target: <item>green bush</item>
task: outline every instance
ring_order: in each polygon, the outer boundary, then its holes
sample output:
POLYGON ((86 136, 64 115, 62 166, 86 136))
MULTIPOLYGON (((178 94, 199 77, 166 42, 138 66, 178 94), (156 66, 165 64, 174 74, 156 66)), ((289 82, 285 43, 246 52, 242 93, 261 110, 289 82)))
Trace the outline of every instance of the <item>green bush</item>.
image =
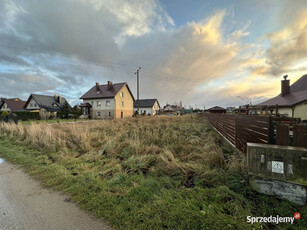
POLYGON ((39 112, 13 112, 18 116, 18 120, 24 120, 22 121, 31 120, 39 120, 40 118, 39 112))
POLYGON ((6 116, 10 115, 9 114, 9 112, 7 111, 2 111, 4 112, 0 112, 0 120, 4 120, 6 116))

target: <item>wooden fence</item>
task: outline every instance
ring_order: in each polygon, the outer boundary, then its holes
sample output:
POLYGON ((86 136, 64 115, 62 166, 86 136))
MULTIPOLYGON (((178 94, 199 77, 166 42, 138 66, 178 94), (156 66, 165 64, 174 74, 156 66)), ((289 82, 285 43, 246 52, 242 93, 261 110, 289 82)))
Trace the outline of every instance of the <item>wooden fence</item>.
POLYGON ((300 124, 300 119, 292 118, 279 118, 264 116, 236 115, 206 113, 205 115, 213 127, 226 139, 235 147, 246 154, 246 142, 271 144, 286 145, 290 145, 300 147, 307 147, 307 125, 300 124))

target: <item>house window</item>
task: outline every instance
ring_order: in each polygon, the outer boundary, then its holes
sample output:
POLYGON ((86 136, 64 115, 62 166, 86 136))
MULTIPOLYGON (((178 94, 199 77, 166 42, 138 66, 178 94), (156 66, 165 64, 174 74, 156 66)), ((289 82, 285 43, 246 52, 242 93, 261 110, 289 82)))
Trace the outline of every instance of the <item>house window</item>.
POLYGON ((34 103, 34 107, 37 107, 37 105, 38 104, 34 103))
POLYGON ((120 95, 120 97, 124 97, 124 92, 121 92, 120 95))
POLYGON ((96 112, 97 117, 100 117, 101 113, 100 112, 96 112))
POLYGON ((110 106, 110 100, 107 100, 106 102, 106 106, 110 106))
POLYGON ((91 101, 91 105, 94 105, 94 103, 95 102, 91 101))
POLYGON ((111 116, 111 112, 109 112, 109 116, 111 116))
POLYGON ((97 101, 97 106, 101 106, 101 101, 97 101))
POLYGON ((30 103, 30 107, 33 107, 33 103, 30 103))
POLYGON ((122 107, 124 107, 124 101, 122 101, 121 104, 122 107))
POLYGON ((144 114, 146 115, 146 110, 144 110, 144 114))

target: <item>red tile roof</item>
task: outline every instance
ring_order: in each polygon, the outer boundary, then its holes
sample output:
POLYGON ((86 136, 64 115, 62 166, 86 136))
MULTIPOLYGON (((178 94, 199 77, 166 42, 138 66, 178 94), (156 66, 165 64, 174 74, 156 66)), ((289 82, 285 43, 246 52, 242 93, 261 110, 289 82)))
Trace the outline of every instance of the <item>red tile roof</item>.
MULTIPOLYGON (((25 109, 23 108, 26 102, 21 100, 18 98, 13 98, 11 99, 2 99, 7 105, 9 109, 13 112, 19 111, 23 111, 25 109)), ((0 106, 2 107, 4 103, 0 106)))

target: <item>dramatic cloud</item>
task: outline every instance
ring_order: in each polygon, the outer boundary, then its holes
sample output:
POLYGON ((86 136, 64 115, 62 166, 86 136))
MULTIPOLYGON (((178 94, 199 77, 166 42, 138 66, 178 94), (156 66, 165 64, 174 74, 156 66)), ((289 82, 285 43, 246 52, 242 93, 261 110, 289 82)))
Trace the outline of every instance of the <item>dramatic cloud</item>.
POLYGON ((283 73, 292 71, 297 77, 305 69, 306 63, 307 43, 306 26, 307 9, 296 7, 301 4, 289 4, 281 24, 275 32, 268 33, 259 43, 242 41, 256 35, 252 33, 253 21, 248 18, 245 22, 236 23, 234 19, 235 12, 228 9, 215 10, 206 13, 198 20, 185 22, 177 26, 162 4, 157 0, 130 0, 62 0, 44 1, 0 0, 0 96, 25 98, 31 93, 60 93, 71 101, 75 103, 82 94, 97 81, 104 84, 107 80, 128 82, 133 92, 136 92, 134 71, 141 65, 141 98, 156 97, 162 103, 182 100, 184 104, 201 107, 205 105, 227 105, 242 104, 242 98, 250 97, 257 100, 275 93, 278 82, 273 76, 279 76, 283 73), (272 43, 268 46, 261 43, 266 39, 272 43), (292 10, 297 12, 295 18, 291 14, 292 10))
POLYGON ((123 54, 135 57, 134 61, 141 64, 144 69, 141 75, 152 79, 150 84, 146 84, 141 92, 145 94, 146 92, 154 96, 153 92, 159 92, 160 95, 170 101, 179 100, 190 100, 195 93, 202 93, 201 98, 205 97, 205 92, 196 92, 199 85, 208 83, 212 79, 219 78, 232 69, 238 67, 240 63, 238 56, 242 47, 234 41, 225 39, 223 33, 222 25, 225 15, 225 11, 218 11, 210 17, 200 22, 193 22, 176 29, 162 32, 158 32, 137 38, 127 39, 126 45, 123 49, 123 54), (142 47, 142 49, 134 49, 138 46, 142 47))
POLYGON ((306 65, 307 63, 307 8, 302 10, 299 13, 292 22, 283 29, 279 31, 271 33, 268 36, 272 44, 270 48, 267 52, 267 62, 269 66, 268 71, 273 75, 279 75, 283 73, 291 72, 295 69, 301 68, 306 71, 307 69, 306 65))

